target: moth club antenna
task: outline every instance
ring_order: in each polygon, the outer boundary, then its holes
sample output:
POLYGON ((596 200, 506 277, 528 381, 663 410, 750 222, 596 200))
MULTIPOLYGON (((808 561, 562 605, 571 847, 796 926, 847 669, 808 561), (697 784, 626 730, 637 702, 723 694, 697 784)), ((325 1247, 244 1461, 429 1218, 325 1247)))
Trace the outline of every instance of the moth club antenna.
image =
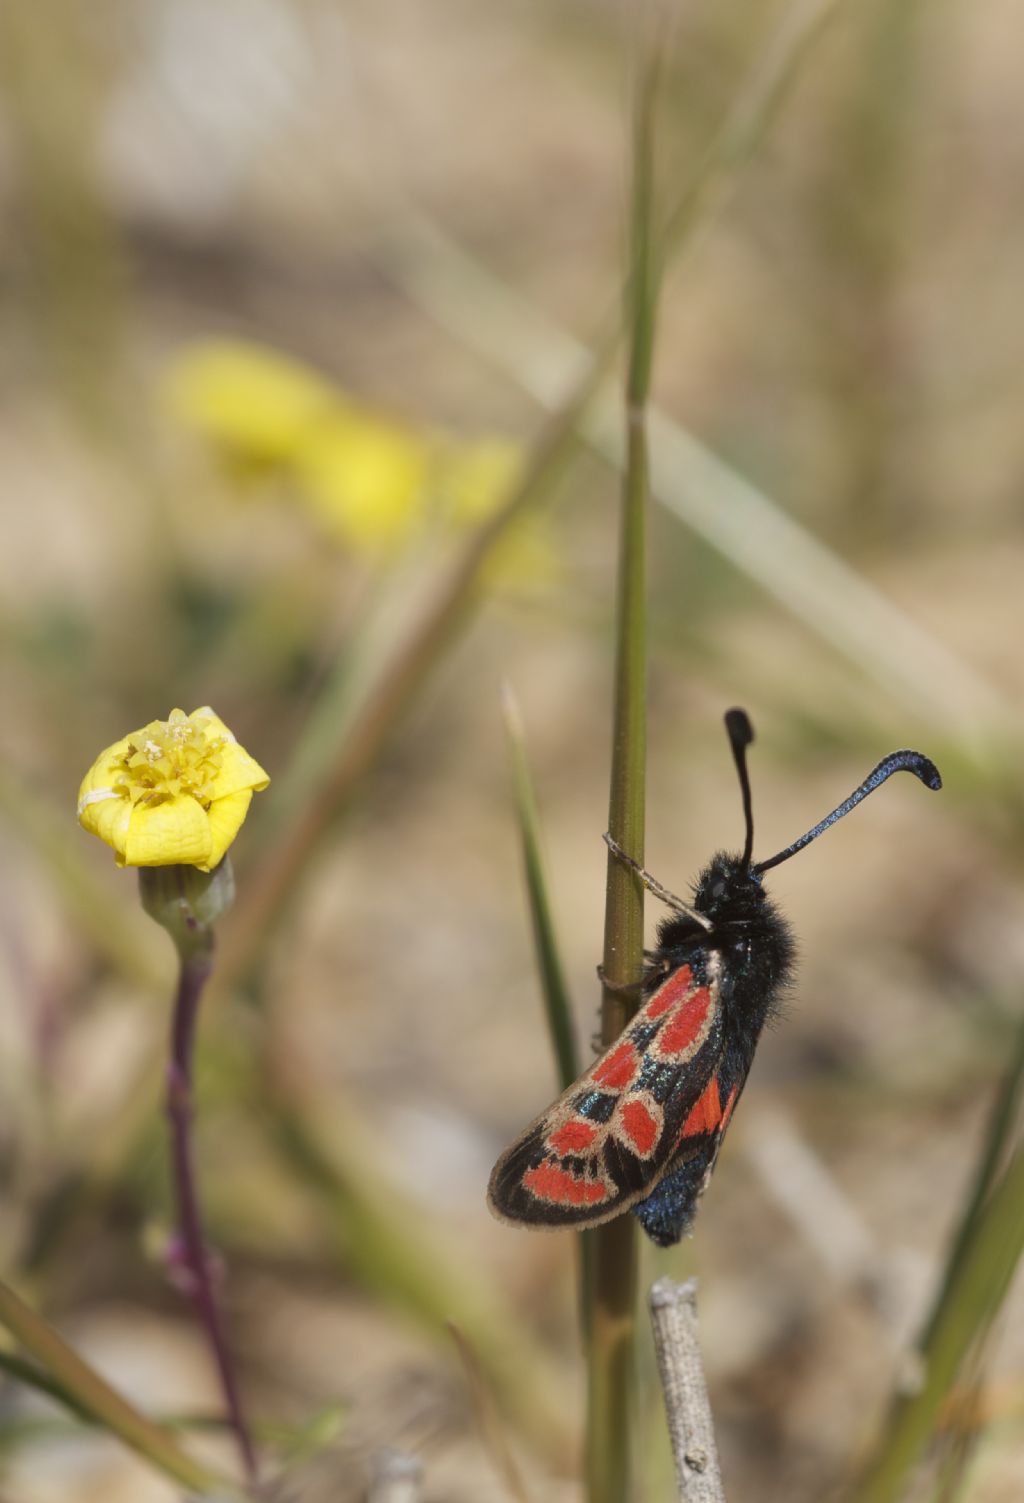
POLYGON ((756 864, 750 869, 757 876, 787 860, 814 840, 830 826, 839 820, 895 773, 902 770, 911 772, 930 789, 937 792, 942 786, 941 776, 935 764, 921 753, 911 750, 900 750, 892 753, 881 761, 850 796, 815 826, 791 845, 768 860, 756 864))
POLYGON ((738 707, 727 711, 724 719, 738 774, 742 794, 746 833, 742 862, 744 868, 750 868, 753 848, 753 828, 751 791, 747 766, 746 751, 754 739, 753 729, 747 713, 738 707))

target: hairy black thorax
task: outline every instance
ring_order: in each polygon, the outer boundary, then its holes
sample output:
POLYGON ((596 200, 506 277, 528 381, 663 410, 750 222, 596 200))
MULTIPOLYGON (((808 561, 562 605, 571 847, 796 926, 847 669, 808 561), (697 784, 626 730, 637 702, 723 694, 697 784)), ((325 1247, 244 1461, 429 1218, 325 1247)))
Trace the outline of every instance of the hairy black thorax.
POLYGON ((701 873, 695 885, 693 908, 712 922, 710 932, 690 917, 675 912, 659 925, 655 966, 663 972, 678 966, 697 950, 716 950, 721 958, 722 1001, 738 1024, 755 1038, 776 1008, 780 995, 792 980, 796 949, 789 925, 764 889, 762 880, 739 856, 718 852, 701 873))

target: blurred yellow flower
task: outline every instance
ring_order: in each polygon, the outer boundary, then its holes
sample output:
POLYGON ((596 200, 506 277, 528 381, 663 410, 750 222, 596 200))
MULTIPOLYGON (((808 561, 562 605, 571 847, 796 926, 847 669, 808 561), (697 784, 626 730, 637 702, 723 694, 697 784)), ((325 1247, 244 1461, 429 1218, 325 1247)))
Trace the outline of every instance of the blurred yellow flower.
POLYGON ((388 552, 421 527, 429 494, 433 458, 432 447, 413 430, 362 412, 341 409, 329 420, 308 433, 295 458, 295 474, 308 503, 325 528, 356 552, 388 552))
POLYGON ((212 709, 204 706, 188 715, 176 708, 166 721, 155 720, 106 749, 95 761, 79 788, 78 817, 83 827, 113 847, 118 865, 144 866, 191 865, 207 872, 219 864, 246 817, 253 792, 266 788, 270 778, 242 747, 212 709))
POLYGON ((303 363, 256 344, 224 339, 197 342, 178 354, 170 368, 167 385, 168 400, 176 416, 232 457, 254 465, 278 465, 292 459, 313 425, 333 410, 339 400, 335 389, 303 363))
MULTIPOLYGON (((448 433, 400 421, 361 405, 309 367, 255 343, 213 339, 186 347, 173 360, 167 386, 176 415, 231 459, 256 470, 272 469, 294 483, 296 493, 325 532, 352 553, 380 557, 390 555, 428 531, 465 532, 496 511, 517 481, 522 467, 522 447, 501 438, 459 439, 448 433)), ((557 576, 557 562, 541 525, 529 519, 512 527, 487 570, 490 584, 542 584, 557 576)))

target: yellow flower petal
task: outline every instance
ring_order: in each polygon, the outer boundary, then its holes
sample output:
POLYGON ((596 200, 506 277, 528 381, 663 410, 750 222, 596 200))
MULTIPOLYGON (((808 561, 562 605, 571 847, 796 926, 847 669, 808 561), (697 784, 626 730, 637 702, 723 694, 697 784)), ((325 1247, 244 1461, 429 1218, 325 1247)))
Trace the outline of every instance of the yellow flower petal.
POLYGON ((228 740, 234 741, 234 735, 211 706, 205 705, 194 710, 188 718, 194 722, 201 723, 204 729, 221 736, 228 740))
POLYGON ((241 791, 261 791, 268 786, 270 778, 260 766, 238 743, 230 742, 225 745, 222 751, 222 768, 214 783, 214 803, 241 791))
POLYGON ((223 736, 225 743, 221 750, 221 768, 213 782, 214 799, 218 800, 241 790, 261 791, 269 785, 270 779, 266 772, 236 740, 233 734, 209 706, 194 710, 189 719, 209 727, 211 734, 223 736))
POLYGON ((181 864, 208 867, 212 843, 209 815, 195 799, 186 794, 157 803, 135 805, 129 824, 124 860, 124 864, 139 866, 155 866, 181 864))
POLYGON ((107 748, 97 757, 82 781, 79 791, 79 808, 88 795, 98 790, 109 789, 120 770, 120 759, 126 752, 131 738, 127 737, 107 748))
POLYGON ((206 868, 212 868, 218 864, 233 841, 246 816, 252 796, 252 789, 248 788, 218 798, 211 804, 207 817, 211 841, 206 868))
POLYGON ((120 863, 124 863, 130 821, 133 811, 129 798, 119 796, 111 790, 97 789, 79 796, 79 820, 84 828, 98 837, 113 848, 120 863))

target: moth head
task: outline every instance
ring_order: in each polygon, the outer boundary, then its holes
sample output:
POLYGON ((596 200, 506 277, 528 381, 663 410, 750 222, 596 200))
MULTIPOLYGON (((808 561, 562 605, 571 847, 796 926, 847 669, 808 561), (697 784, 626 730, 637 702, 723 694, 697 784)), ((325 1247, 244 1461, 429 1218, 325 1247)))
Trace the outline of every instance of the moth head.
POLYGON ((711 920, 710 942, 723 958, 725 979, 742 1002, 749 992, 755 999, 763 992, 766 997, 791 977, 794 959, 794 944, 788 924, 765 891, 760 876, 743 856, 723 852, 716 854, 698 879, 693 906, 711 920))
POLYGON ((695 888, 694 907, 717 924, 727 920, 753 915, 765 902, 765 894, 761 880, 741 855, 718 852, 700 875, 695 888))

